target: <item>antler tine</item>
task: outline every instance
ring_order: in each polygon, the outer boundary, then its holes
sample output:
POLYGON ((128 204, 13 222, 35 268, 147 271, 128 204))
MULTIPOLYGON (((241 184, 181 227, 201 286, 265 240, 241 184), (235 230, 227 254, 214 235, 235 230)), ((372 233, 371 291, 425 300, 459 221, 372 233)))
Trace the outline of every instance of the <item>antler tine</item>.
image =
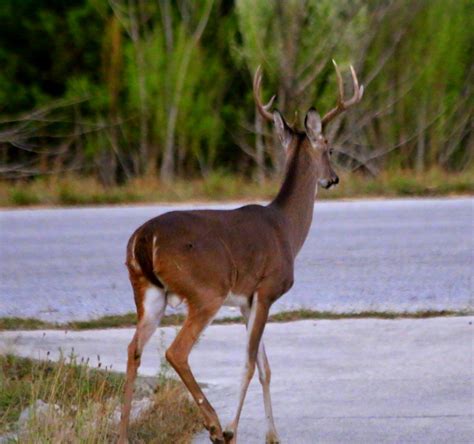
POLYGON ((262 80, 261 65, 259 65, 255 73, 253 83, 253 87, 254 99, 258 110, 262 117, 268 120, 273 121, 273 114, 269 111, 272 106, 275 99, 277 95, 273 95, 269 101, 264 105, 261 100, 261 82, 262 80))
MULTIPOLYGON (((355 101, 354 102, 354 104, 359 102, 362 98, 364 90, 363 84, 359 86, 359 84, 358 79, 354 68, 351 64, 350 67, 353 83, 354 92, 353 96, 350 100, 349 102, 355 101)), ((349 106, 353 104, 347 102, 349 106)))
POLYGON ((362 98, 364 91, 363 85, 359 85, 358 79, 355 70, 351 64, 350 67, 352 78, 354 91, 353 95, 350 100, 344 101, 344 92, 343 81, 342 76, 336 62, 332 59, 335 69, 337 78, 338 88, 338 96, 337 103, 336 107, 332 109, 324 116, 322 120, 322 124, 324 125, 328 123, 332 120, 338 115, 346 110, 351 106, 359 102, 362 98))
POLYGON ((338 106, 343 106, 344 100, 344 88, 343 79, 341 73, 335 60, 333 58, 332 61, 336 72, 338 91, 338 106))

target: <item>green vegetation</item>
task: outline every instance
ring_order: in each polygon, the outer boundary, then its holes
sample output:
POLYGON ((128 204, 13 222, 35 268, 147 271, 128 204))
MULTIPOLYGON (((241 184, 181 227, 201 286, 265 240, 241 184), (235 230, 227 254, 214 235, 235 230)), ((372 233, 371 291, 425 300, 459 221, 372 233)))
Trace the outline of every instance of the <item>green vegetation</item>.
POLYGON ((313 310, 301 309, 301 310, 279 313, 271 316, 270 321, 273 322, 288 322, 298 320, 306 320, 310 319, 321 320, 358 319, 372 318, 379 319, 418 319, 451 316, 466 316, 471 314, 463 311, 437 310, 425 310, 414 312, 396 312, 364 311, 352 313, 338 313, 323 311, 318 312, 313 310))
MULTIPOLYGON (((117 428, 111 420, 113 416, 117 417, 124 376, 107 370, 90 369, 87 362, 78 362, 74 357, 62 358, 59 362, 39 361, 7 355, 0 355, 0 434, 11 432, 18 434, 18 442, 115 442, 117 438, 117 428), (26 408, 35 404, 36 400, 41 400, 47 404, 47 411, 42 413, 38 411, 26 421, 26 425, 17 430, 15 426, 21 412, 26 408)), ((145 411, 136 422, 132 423, 130 432, 131 442, 189 443, 194 433, 202 428, 199 413, 193 402, 189 398, 183 385, 175 380, 160 376, 153 398, 152 406, 145 411)))
MULTIPOLYGON (((120 186, 106 187, 94 180, 75 177, 59 179, 38 179, 33 181, 10 184, 0 181, 0 206, 63 205, 69 206, 86 205, 204 201, 247 200, 268 200, 275 196, 279 183, 278 179, 268 180, 262 185, 237 175, 214 175, 202 180, 176 180, 172 185, 149 179, 137 179, 120 186)), ((328 191, 321 189, 318 194, 318 200, 345 198, 439 196, 456 195, 472 195, 474 191, 474 174, 467 172, 455 174, 446 173, 439 169, 434 169, 424 173, 415 173, 411 171, 385 172, 373 179, 359 174, 341 174, 341 182, 335 189, 328 191)))
POLYGON ((30 330, 47 329, 51 328, 55 325, 38 319, 32 318, 5 317, 0 319, 0 331, 5 330, 23 330, 21 329, 30 330))
POLYGON ((347 171, 346 188, 326 196, 447 194, 473 192, 472 73, 474 31, 471 0, 301 0, 278 1, 256 0, 189 0, 150 2, 142 0, 74 0, 66 2, 55 0, 3 0, 0 7, 0 167, 2 205, 118 203, 269 196, 282 172, 282 152, 268 124, 255 115, 250 81, 258 64, 264 66, 263 93, 265 99, 277 92, 277 105, 291 122, 301 123, 308 107, 315 105, 322 114, 336 103, 336 81, 331 59, 336 59, 343 70, 349 90, 349 65, 353 63, 366 90, 363 102, 328 127, 338 171, 347 171))
MULTIPOLYGON (((465 316, 473 314, 469 311, 433 310, 425 310, 413 312, 362 311, 341 313, 326 311, 318 311, 307 309, 299 309, 301 310, 290 311, 274 314, 269 317, 269 322, 286 322, 310 319, 320 320, 357 319, 369 318, 386 319, 394 319, 405 318, 412 319, 451 316, 465 316)), ((95 319, 84 321, 72 321, 64 324, 52 323, 30 318, 29 319, 15 318, 0 318, 0 330, 32 330, 55 329, 78 330, 133 327, 136 323, 136 314, 132 312, 122 315, 110 315, 95 319)), ((181 325, 186 317, 182 314, 166 315, 162 320, 160 326, 168 326, 181 325)), ((214 319, 213 325, 218 325, 236 323, 243 323, 243 318, 239 316, 214 319)))

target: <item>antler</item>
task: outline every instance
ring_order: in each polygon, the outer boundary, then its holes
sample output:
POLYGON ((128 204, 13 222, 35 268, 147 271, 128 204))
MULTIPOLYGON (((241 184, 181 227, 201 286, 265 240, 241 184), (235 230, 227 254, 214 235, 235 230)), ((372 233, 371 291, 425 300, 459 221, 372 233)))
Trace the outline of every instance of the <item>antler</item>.
POLYGON ((357 103, 361 100, 363 95, 364 89, 363 85, 359 85, 356 73, 352 65, 350 67, 353 83, 354 93, 351 99, 344 101, 344 92, 343 81, 342 76, 336 63, 333 59, 332 61, 335 68, 336 72, 338 87, 338 96, 337 103, 336 107, 332 109, 326 114, 324 116, 322 120, 322 124, 323 126, 328 123, 332 120, 338 115, 346 110, 351 106, 357 103))
POLYGON ((261 65, 259 65, 255 73, 253 83, 253 90, 255 102, 258 110, 262 117, 268 120, 273 121, 273 114, 269 111, 276 97, 274 94, 267 104, 263 105, 261 98, 261 79, 262 81, 261 65))

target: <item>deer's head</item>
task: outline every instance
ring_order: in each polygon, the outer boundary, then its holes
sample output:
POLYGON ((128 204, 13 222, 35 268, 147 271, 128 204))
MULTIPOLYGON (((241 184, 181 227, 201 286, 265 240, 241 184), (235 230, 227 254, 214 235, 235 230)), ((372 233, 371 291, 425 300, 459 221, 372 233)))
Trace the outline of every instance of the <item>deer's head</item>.
POLYGON ((338 115, 361 100, 364 90, 363 86, 359 84, 354 68, 350 67, 352 76, 354 92, 352 98, 344 100, 343 80, 337 65, 333 60, 336 72, 338 85, 338 97, 336 106, 328 112, 321 118, 315 108, 310 108, 305 116, 304 131, 299 131, 288 124, 281 113, 276 109, 270 111, 276 96, 273 96, 267 104, 262 103, 260 92, 262 76, 260 66, 258 67, 254 77, 253 88, 255 101, 259 112, 265 119, 273 122, 279 138, 287 153, 291 153, 298 146, 309 152, 314 162, 318 183, 326 189, 337 184, 340 180, 331 165, 331 156, 332 150, 330 144, 324 134, 325 126, 338 115))

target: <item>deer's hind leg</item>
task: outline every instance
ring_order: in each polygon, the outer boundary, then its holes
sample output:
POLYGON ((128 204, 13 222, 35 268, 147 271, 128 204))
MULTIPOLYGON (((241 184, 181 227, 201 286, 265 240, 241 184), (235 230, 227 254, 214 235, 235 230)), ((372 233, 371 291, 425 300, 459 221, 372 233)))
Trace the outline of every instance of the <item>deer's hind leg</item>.
POLYGON ((143 275, 130 272, 130 278, 134 293, 137 310, 137 325, 135 333, 128 347, 128 354, 126 378, 120 426, 119 444, 127 443, 127 437, 130 413, 135 381, 138 369, 140 365, 142 352, 145 346, 157 328, 166 308, 166 295, 163 289, 157 287, 148 282, 143 275))

